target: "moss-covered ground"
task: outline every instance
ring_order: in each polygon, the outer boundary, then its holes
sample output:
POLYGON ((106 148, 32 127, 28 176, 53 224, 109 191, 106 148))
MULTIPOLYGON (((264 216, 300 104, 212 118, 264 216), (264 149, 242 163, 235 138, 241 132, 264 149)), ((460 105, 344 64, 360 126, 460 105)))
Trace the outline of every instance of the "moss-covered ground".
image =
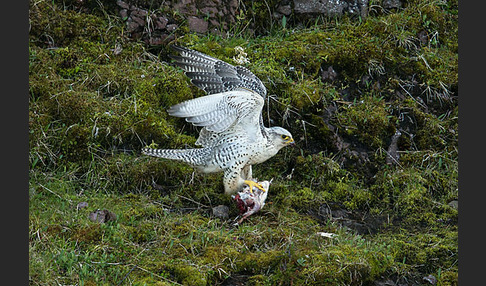
POLYGON ((266 84, 269 96, 264 112, 265 124, 289 128, 297 142, 296 148, 287 148, 266 162, 253 168, 255 178, 273 180, 265 208, 235 228, 231 221, 239 213, 230 198, 224 195, 221 174, 200 175, 186 165, 140 155, 141 148, 151 144, 163 148, 185 148, 194 144, 198 130, 182 120, 168 116, 166 110, 170 105, 204 94, 191 84, 181 71, 168 64, 168 46, 149 46, 130 39, 112 1, 42 1, 30 1, 29 18, 29 279, 31 285, 378 285, 430 285, 423 277, 434 275, 438 285, 457 285, 458 269, 458 123, 458 86, 457 1, 407 1, 401 9, 384 10, 378 1, 370 1, 369 17, 363 18, 318 19, 299 25, 291 21, 272 24, 272 28, 259 33, 250 30, 244 21, 264 21, 259 18, 241 13, 238 24, 224 36, 190 34, 182 22, 174 43, 198 50, 234 64, 235 47, 241 46, 247 54, 249 68, 266 84), (116 220, 103 223, 89 221, 88 214, 97 209, 106 209, 116 214, 116 220), (223 220, 212 216, 211 208, 221 204, 230 206, 230 220, 223 220), (336 73, 335 77, 325 76, 330 66, 336 73), (398 130, 402 134, 396 142, 391 139, 398 130), (82 209, 79 202, 89 203, 82 209))

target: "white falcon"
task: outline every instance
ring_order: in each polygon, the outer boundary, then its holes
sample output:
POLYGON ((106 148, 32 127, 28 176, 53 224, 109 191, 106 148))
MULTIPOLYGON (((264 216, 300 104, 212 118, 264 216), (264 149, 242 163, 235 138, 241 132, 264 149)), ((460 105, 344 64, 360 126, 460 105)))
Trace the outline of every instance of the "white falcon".
POLYGON ((159 149, 143 148, 142 153, 147 155, 180 161, 190 164, 200 171, 206 173, 224 171, 223 181, 226 194, 231 195, 241 190, 245 184, 266 191, 262 186, 252 180, 252 165, 261 163, 272 157, 282 148, 295 143, 289 131, 280 127, 265 127, 263 123, 262 111, 267 91, 261 80, 245 67, 232 65, 194 50, 178 46, 171 47, 179 52, 180 56, 169 56, 174 60, 176 65, 182 68, 193 84, 205 91, 207 95, 180 103, 169 108, 168 113, 173 116, 186 118, 186 121, 202 128, 195 144, 201 147, 190 149, 159 149))

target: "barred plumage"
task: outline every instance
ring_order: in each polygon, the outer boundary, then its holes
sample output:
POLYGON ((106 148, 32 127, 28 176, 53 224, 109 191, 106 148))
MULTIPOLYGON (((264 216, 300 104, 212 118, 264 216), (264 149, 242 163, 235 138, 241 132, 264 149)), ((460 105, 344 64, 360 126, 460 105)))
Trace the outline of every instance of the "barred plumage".
POLYGON ((182 68, 193 84, 204 90, 208 95, 183 102, 169 108, 168 113, 173 116, 184 118, 193 125, 203 127, 195 144, 203 148, 173 150, 167 149, 154 149, 144 148, 142 152, 147 155, 169 159, 182 161, 191 165, 203 172, 224 172, 223 179, 226 194, 233 194, 242 189, 244 184, 261 188, 252 179, 252 165, 261 163, 275 155, 283 147, 294 143, 290 132, 280 127, 274 127, 268 128, 263 125, 262 111, 266 94, 266 89, 262 82, 249 70, 241 66, 234 66, 199 52, 173 45, 173 49, 179 52, 180 56, 169 56, 174 59, 176 65, 182 68))
POLYGON ((176 51, 180 53, 180 56, 170 55, 169 57, 176 61, 173 63, 182 68, 193 84, 210 94, 219 93, 232 90, 239 88, 245 88, 254 91, 265 98, 267 91, 261 80, 257 77, 249 70, 242 66, 233 66, 225 62, 197 51, 191 50, 187 48, 173 45, 172 48, 176 51))
POLYGON ((142 153, 146 155, 168 159, 176 160, 184 162, 194 166, 197 166, 205 163, 205 159, 209 156, 211 152, 211 148, 184 149, 161 149, 143 148, 142 153))

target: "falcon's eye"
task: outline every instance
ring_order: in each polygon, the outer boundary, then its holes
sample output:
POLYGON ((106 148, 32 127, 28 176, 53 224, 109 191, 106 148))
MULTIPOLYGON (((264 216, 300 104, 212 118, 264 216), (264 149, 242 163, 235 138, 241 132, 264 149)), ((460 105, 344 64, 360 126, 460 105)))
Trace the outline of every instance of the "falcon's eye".
POLYGON ((289 137, 285 135, 281 135, 281 138, 284 140, 288 140, 289 138, 289 137))

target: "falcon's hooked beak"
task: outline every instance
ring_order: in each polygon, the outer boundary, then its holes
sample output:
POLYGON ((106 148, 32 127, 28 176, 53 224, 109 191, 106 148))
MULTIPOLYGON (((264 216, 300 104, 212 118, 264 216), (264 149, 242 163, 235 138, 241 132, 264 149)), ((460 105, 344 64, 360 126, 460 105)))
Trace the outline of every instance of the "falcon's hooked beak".
POLYGON ((286 143, 289 145, 294 145, 295 143, 294 139, 292 138, 290 138, 286 143))

